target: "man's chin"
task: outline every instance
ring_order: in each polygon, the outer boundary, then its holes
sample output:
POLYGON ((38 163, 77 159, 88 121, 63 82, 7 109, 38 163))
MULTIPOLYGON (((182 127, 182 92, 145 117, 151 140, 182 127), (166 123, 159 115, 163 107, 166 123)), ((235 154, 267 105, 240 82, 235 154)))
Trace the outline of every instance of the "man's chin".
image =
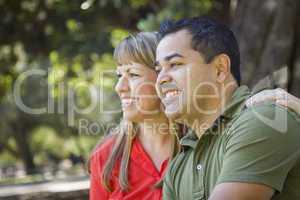
POLYGON ((178 109, 174 110, 166 108, 165 111, 165 113, 167 117, 168 118, 173 121, 176 121, 180 119, 182 114, 178 109))

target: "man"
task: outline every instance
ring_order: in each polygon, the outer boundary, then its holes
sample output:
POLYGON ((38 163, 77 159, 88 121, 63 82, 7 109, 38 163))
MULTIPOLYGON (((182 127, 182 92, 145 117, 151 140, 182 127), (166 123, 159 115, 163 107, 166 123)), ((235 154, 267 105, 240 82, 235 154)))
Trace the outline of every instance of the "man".
POLYGON ((217 200, 253 200, 286 199, 293 200, 300 199, 300 192, 298 188, 300 183, 300 164, 299 160, 300 152, 300 133, 299 135, 300 125, 296 114, 272 103, 246 108, 245 101, 251 95, 247 86, 240 86, 239 51, 237 43, 233 34, 227 27, 209 19, 199 18, 178 20, 174 22, 168 21, 162 24, 160 30, 161 39, 156 52, 156 67, 159 73, 157 81, 157 89, 160 97, 165 107, 165 112, 170 119, 188 126, 191 130, 181 139, 182 151, 171 163, 164 182, 163 199, 182 200, 202 199, 217 200))

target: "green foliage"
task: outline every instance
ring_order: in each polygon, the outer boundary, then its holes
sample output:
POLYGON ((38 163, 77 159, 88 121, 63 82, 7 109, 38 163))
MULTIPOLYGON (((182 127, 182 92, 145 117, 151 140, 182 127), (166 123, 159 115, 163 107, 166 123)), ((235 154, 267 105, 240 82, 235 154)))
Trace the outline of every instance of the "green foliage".
POLYGON ((130 0, 130 3, 133 9, 134 7, 135 9, 140 8, 147 5, 148 4, 150 0, 130 0))
POLYGON ((56 155, 65 156, 64 149, 64 142, 63 138, 59 137, 55 130, 49 127, 39 127, 32 131, 31 142, 34 152, 44 152, 51 153, 56 155))
POLYGON ((11 165, 16 164, 16 159, 17 161, 16 157, 15 157, 7 151, 4 151, 0 156, 0 165, 3 166, 7 166, 11 165))
POLYGON ((113 31, 112 29, 111 36, 111 40, 110 40, 113 47, 116 47, 120 42, 121 41, 130 34, 129 33, 129 32, 123 29, 114 29, 113 31))
POLYGON ((211 0, 197 0, 199 1, 191 0, 182 1, 180 0, 168 0, 165 5, 160 12, 156 13, 149 13, 145 19, 141 19, 137 25, 140 30, 145 31, 153 31, 158 30, 159 26, 159 24, 163 21, 167 19, 179 19, 185 17, 192 17, 204 15, 208 13, 211 9, 213 5, 213 1, 211 0))

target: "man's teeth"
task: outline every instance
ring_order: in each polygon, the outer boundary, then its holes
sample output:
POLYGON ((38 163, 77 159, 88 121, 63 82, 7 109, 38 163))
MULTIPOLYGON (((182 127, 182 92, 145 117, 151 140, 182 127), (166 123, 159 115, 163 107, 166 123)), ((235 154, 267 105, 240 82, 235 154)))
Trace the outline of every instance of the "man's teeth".
POLYGON ((166 97, 169 98, 169 97, 173 97, 179 94, 179 91, 175 90, 177 91, 171 91, 166 93, 166 97))

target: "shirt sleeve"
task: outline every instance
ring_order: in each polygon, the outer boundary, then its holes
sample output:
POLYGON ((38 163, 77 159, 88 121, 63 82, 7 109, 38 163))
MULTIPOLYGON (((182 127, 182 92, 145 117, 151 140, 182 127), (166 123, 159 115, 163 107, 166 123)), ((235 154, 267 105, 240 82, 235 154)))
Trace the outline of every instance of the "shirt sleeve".
POLYGON ((89 200, 108 200, 109 198, 109 192, 102 186, 101 181, 101 176, 102 166, 101 159, 96 155, 98 154, 94 154, 91 158, 90 167, 91 174, 90 175, 90 185, 89 200))
POLYGON ((227 137, 224 157, 221 172, 218 178, 217 184, 227 182, 239 182, 254 183, 266 185, 272 188, 276 191, 281 192, 288 173, 299 158, 300 151, 300 147, 299 143, 300 139, 300 124, 292 113, 281 107, 274 105, 262 105, 255 108, 250 108, 240 115, 236 121, 232 123, 226 136, 227 137))

